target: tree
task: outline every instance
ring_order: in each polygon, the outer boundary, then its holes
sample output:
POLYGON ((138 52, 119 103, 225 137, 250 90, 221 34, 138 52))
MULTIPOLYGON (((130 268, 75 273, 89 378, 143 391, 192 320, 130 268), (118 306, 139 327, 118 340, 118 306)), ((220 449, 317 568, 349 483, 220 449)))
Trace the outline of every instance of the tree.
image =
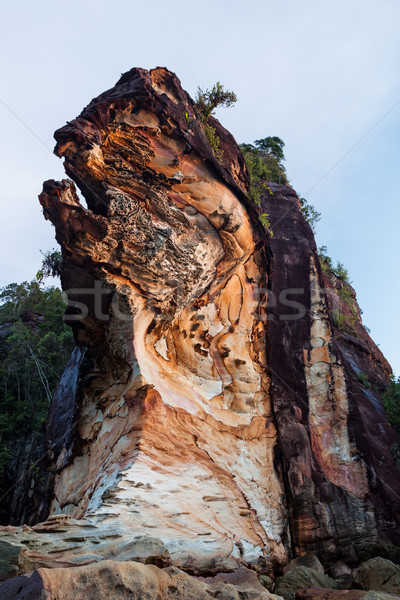
POLYGON ((73 335, 69 327, 64 324, 63 317, 67 301, 58 287, 47 287, 36 279, 30 282, 13 283, 0 290, 0 472, 0 476, 9 457, 8 441, 18 434, 25 435, 40 431, 46 419, 50 400, 62 372, 74 347, 73 335))
POLYGON ((285 159, 283 149, 285 144, 282 139, 276 136, 272 136, 257 140, 254 143, 259 152, 263 155, 267 155, 272 154, 276 159, 281 166, 285 159))
MULTIPOLYGON (((218 106, 224 106, 229 107, 236 103, 237 99, 236 94, 230 90, 225 90, 223 85, 219 81, 211 88, 204 91, 198 86, 195 102, 195 105, 200 115, 205 134, 216 158, 222 164, 223 155, 223 151, 220 147, 220 139, 214 127, 208 123, 209 118, 218 106)), ((188 121, 187 113, 186 117, 188 121)))
POLYGON ((322 271, 327 274, 332 274, 338 278, 346 283, 351 284, 351 282, 348 270, 341 262, 337 261, 335 266, 331 257, 327 253, 327 246, 322 246, 318 248, 318 255, 321 266, 322 271))
POLYGON ((42 281, 48 277, 56 278, 61 276, 62 262, 62 256, 60 250, 54 249, 51 251, 42 252, 43 257, 41 269, 38 272, 36 278, 40 281, 42 281))
POLYGON ((237 102, 237 96, 233 91, 225 90, 223 85, 219 81, 210 89, 203 90, 198 86, 195 101, 195 105, 201 116, 203 122, 207 123, 209 118, 214 112, 217 107, 220 106, 230 107, 237 102))
POLYGON ((321 213, 311 204, 303 197, 299 197, 300 207, 304 217, 311 227, 314 234, 316 234, 316 223, 320 221, 321 217, 321 213))
POLYGON ((283 151, 284 143, 279 137, 274 136, 257 140, 252 144, 241 144, 240 147, 244 157, 250 178, 250 188, 248 194, 250 199, 257 204, 260 202, 260 197, 266 182, 272 182, 285 185, 289 184, 284 165, 284 155, 283 151))

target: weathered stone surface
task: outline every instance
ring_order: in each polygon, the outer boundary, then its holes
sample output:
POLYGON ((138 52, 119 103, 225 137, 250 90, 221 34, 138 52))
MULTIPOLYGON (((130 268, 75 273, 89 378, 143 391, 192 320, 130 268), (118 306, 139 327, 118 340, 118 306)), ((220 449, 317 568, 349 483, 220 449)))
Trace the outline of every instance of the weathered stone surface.
POLYGON ((278 579, 275 588, 275 593, 282 596, 286 600, 293 600, 298 591, 312 586, 324 588, 337 589, 340 585, 329 577, 322 573, 305 566, 297 566, 285 573, 282 577, 278 579))
POLYGON ((286 573, 292 569, 299 566, 304 566, 312 569, 322 574, 324 574, 325 571, 323 566, 315 554, 311 553, 307 553, 296 558, 290 561, 283 569, 283 573, 286 573))
POLYGON ((383 592, 371 591, 367 592, 358 590, 335 590, 319 588, 310 588, 308 589, 299 591, 296 595, 296 600, 392 600, 395 598, 399 598, 400 596, 389 594, 383 592))
MULTIPOLYGON (((91 103, 79 118, 56 133, 58 155, 65 157, 65 170, 79 184, 89 208, 83 208, 72 182, 46 182, 40 199, 46 216, 52 219, 64 254, 62 284, 73 300, 87 303, 89 314, 72 322, 79 343, 87 346, 88 361, 83 371, 75 456, 57 472, 51 511, 110 525, 118 535, 134 541, 145 538, 161 540, 174 564, 197 569, 232 568, 238 560, 250 563, 263 559, 270 569, 287 561, 288 526, 282 479, 275 466, 277 438, 269 395, 269 377, 266 369, 265 313, 266 307, 264 249, 255 247, 262 230, 243 192, 246 176, 240 151, 229 134, 215 121, 224 151, 224 165, 216 162, 190 100, 175 77, 162 68, 149 72, 138 69, 121 79, 117 86, 91 103), (103 315, 96 309, 96 298, 101 295, 103 315)), ((114 551, 129 552, 124 541, 114 551)))
POLYGON ((258 576, 258 579, 262 586, 269 591, 273 593, 275 585, 275 580, 271 577, 267 575, 263 574, 262 574, 258 576))
POLYGON ((275 234, 270 243, 273 254, 270 276, 273 305, 269 325, 270 346, 268 360, 271 373, 271 394, 277 425, 289 511, 294 552, 298 554, 318 548, 318 554, 323 562, 339 558, 356 562, 369 544, 385 540, 398 545, 400 484, 399 473, 390 450, 397 437, 387 423, 378 392, 364 389, 356 377, 356 369, 368 374, 371 381, 384 390, 390 367, 362 325, 358 307, 355 302, 355 335, 350 339, 334 326, 334 311, 349 313, 349 308, 337 291, 339 282, 322 274, 311 229, 302 216, 296 194, 292 189, 270 184, 272 194, 266 194, 261 203, 261 211, 268 213, 275 234))
POLYGON ((49 500, 49 519, 41 525, 2 532, 4 542, 25 545, 26 558, 45 568, 84 564, 111 558, 174 565, 196 574, 235 571, 244 564, 265 575, 280 571, 293 556, 315 551, 324 563, 342 559, 356 563, 364 550, 379 543, 398 545, 400 482, 390 449, 397 439, 385 419, 378 392, 361 384, 357 374, 365 373, 377 389, 386 389, 390 367, 362 326, 356 299, 353 336, 338 330, 333 317, 335 310, 352 311, 341 296, 341 282, 321 272, 312 231, 301 214, 298 198, 291 188, 271 184, 261 202, 260 212, 268 214, 275 235, 270 240, 259 222, 257 209, 246 197, 248 179, 242 155, 234 139, 216 120, 212 120, 224 152, 221 164, 214 156, 193 103, 173 73, 161 68, 150 71, 132 69, 112 88, 92 101, 79 117, 56 132, 56 154, 63 158, 69 180, 45 182, 40 199, 46 217, 54 224, 63 255, 62 284, 69 297, 68 318, 82 353, 76 356, 65 393, 53 401, 49 430, 52 451, 49 467, 54 484, 49 500))
POLYGON ((341 588, 346 589, 351 587, 352 581, 352 569, 347 565, 340 561, 338 561, 330 565, 328 571, 327 569, 327 574, 332 578, 339 582, 341 586, 341 588))
POLYGON ((226 576, 224 580, 217 577, 203 581, 190 576, 174 567, 163 570, 151 565, 144 565, 133 562, 118 562, 107 560, 88 566, 73 568, 39 569, 31 574, 15 578, 0 586, 0 600, 72 600, 124 600, 128 599, 133 600, 207 600, 213 598, 224 600, 279 600, 278 596, 271 594, 258 583, 256 578, 242 572, 226 576))
POLYGON ((365 591, 355 590, 336 590, 325 588, 312 587, 310 588, 298 591, 295 596, 296 600, 361 600, 365 595, 365 591))
POLYGON ((370 590, 383 591, 393 593, 400 593, 400 566, 396 565, 390 561, 380 557, 376 557, 361 564, 353 573, 353 586, 365 590, 370 590))

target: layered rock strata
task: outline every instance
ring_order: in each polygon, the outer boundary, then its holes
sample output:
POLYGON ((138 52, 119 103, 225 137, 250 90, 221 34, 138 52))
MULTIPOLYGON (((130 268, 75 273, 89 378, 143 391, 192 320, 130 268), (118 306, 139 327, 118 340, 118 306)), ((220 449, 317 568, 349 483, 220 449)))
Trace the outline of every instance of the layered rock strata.
POLYGON ((176 565, 206 569, 218 562, 231 568, 238 559, 252 564, 260 560, 272 566, 287 562, 288 528, 282 480, 275 467, 276 433, 269 392, 269 377, 266 368, 266 262, 264 248, 255 246, 262 231, 244 194, 246 176, 242 156, 233 138, 218 125, 224 156, 222 165, 215 159, 191 101, 174 76, 161 68, 150 72, 135 69, 121 79, 117 86, 91 103, 81 116, 56 133, 57 154, 64 157, 66 171, 80 187, 89 208, 84 208, 71 181, 46 182, 40 198, 46 216, 55 223, 57 239, 63 248, 63 285, 76 309, 69 314, 79 344, 88 346, 88 360, 81 389, 74 455, 58 471, 55 479, 54 498, 50 512, 112 524, 112 530, 123 538, 118 552, 125 553, 128 538, 160 541, 176 565), (82 304, 88 307, 88 314, 78 314, 82 304))
POLYGON ((385 418, 378 392, 362 385, 364 373, 379 391, 386 387, 391 369, 362 326, 354 296, 350 306, 340 293, 342 283, 321 272, 312 232, 302 215, 293 189, 270 184, 261 201, 261 212, 269 215, 274 235, 271 240, 260 224, 258 210, 247 198, 248 178, 242 155, 233 137, 212 117, 223 154, 221 163, 215 158, 192 100, 171 72, 161 68, 149 71, 134 69, 122 76, 116 86, 93 100, 78 118, 56 132, 56 154, 63 158, 69 180, 45 182, 40 199, 46 217, 53 222, 63 255, 62 285, 69 297, 68 317, 80 349, 64 409, 60 391, 52 405, 49 429, 50 467, 54 481, 48 520, 31 528, 3 531, 4 543, 21 545, 20 569, 75 565, 109 558, 136 559, 161 565, 174 564, 194 574, 235 570, 241 563, 266 574, 281 570, 291 557, 314 549, 325 562, 341 557, 354 562, 369 543, 398 544, 399 478, 390 448, 397 441, 385 418), (352 335, 340 331, 333 315, 351 310, 352 335))
POLYGON ((358 561, 368 545, 384 540, 399 546, 399 517, 400 487, 399 470, 390 451, 398 438, 387 422, 380 394, 386 389, 391 368, 364 328, 353 288, 331 273, 321 271, 313 234, 301 213, 297 196, 293 190, 272 184, 262 200, 262 210, 268 213, 275 233, 270 243, 273 257, 270 275, 272 298, 268 325, 270 342, 268 359, 272 382, 270 390, 277 424, 289 510, 293 548, 296 555, 315 549, 325 561, 336 555, 354 562, 358 561))

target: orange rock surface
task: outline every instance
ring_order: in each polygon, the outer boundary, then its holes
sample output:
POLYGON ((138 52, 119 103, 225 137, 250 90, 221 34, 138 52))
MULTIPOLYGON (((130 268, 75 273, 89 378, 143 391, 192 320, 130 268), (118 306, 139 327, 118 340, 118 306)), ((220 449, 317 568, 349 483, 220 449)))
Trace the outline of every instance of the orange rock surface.
POLYGON ((92 101, 79 117, 56 132, 56 154, 64 159, 65 171, 72 180, 46 181, 40 199, 45 215, 54 224, 63 255, 62 285, 69 298, 67 317, 83 354, 71 366, 77 379, 75 405, 68 401, 68 414, 64 419, 62 385, 53 399, 48 430, 53 485, 46 522, 1 533, 4 543, 22 545, 18 566, 23 572, 36 567, 74 566, 111 558, 175 565, 194 574, 236 570, 242 564, 264 573, 279 572, 292 556, 316 550, 322 560, 355 560, 370 543, 400 544, 397 509, 400 496, 398 472, 390 450, 396 439, 386 420, 378 392, 365 390, 355 376, 365 371, 378 388, 385 389, 391 369, 362 326, 359 313, 354 337, 339 331, 332 316, 338 305, 346 312, 339 295, 340 282, 321 273, 312 231, 303 218, 294 190, 273 184, 261 200, 261 213, 268 213, 275 234, 271 240, 260 224, 258 210, 247 198, 248 176, 241 152, 232 136, 212 117, 223 152, 221 163, 215 158, 193 103, 174 74, 159 67, 152 71, 132 69, 112 88, 92 101), (297 293, 301 312, 296 317, 296 303, 286 301, 297 293), (56 425, 66 422, 64 434, 56 425))

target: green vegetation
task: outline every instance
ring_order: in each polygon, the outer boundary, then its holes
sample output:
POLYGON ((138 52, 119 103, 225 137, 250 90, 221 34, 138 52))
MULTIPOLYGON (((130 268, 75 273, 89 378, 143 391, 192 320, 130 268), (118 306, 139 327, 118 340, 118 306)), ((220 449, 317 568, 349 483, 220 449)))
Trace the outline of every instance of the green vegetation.
POLYGON ((204 92, 199 86, 197 89, 195 104, 197 109, 201 116, 203 122, 207 122, 210 116, 214 113, 216 108, 220 106, 230 107, 238 101, 235 93, 229 90, 225 90, 223 85, 219 81, 210 89, 206 89, 204 92))
POLYGON ((351 282, 347 268, 344 267, 343 263, 337 261, 336 265, 333 270, 334 274, 340 279, 345 282, 350 284, 351 282))
POLYGON ((223 158, 223 151, 220 147, 220 139, 216 132, 216 129, 207 123, 204 123, 204 131, 206 136, 215 156, 219 163, 221 163, 223 158))
POLYGON ((315 236, 316 233, 316 224, 320 221, 321 217, 321 213, 303 197, 299 197, 300 205, 301 210, 305 219, 310 225, 315 236))
POLYGON ((392 453, 395 465, 397 466, 400 460, 400 448, 398 443, 396 443, 391 446, 391 453, 392 453))
POLYGON ((361 373, 355 373, 356 378, 359 383, 361 383, 362 386, 367 389, 371 389, 372 387, 372 385, 370 381, 369 380, 368 375, 361 373))
MULTIPOLYGON (((198 86, 195 102, 195 105, 204 127, 204 131, 215 156, 217 160, 221 163, 223 158, 223 151, 220 147, 220 140, 215 128, 208 123, 210 116, 214 113, 216 108, 220 106, 230 107, 238 101, 235 93, 229 90, 225 90, 223 85, 219 81, 211 88, 204 91, 198 86)), ((189 125, 192 120, 186 112, 186 119, 189 125)))
POLYGON ((52 249, 54 250, 42 253, 43 257, 42 265, 35 278, 40 282, 49 277, 57 278, 61 276, 61 269, 62 259, 61 252, 56 249, 52 249))
POLYGON ((246 162, 250 178, 250 185, 249 198, 259 205, 262 188, 265 182, 272 182, 285 185, 289 184, 286 174, 285 168, 283 164, 284 160, 284 142, 278 137, 274 136, 257 140, 252 144, 241 144, 240 147, 246 162))
POLYGON ((273 232, 271 228, 271 223, 270 225, 269 217, 267 213, 264 213, 259 216, 260 221, 265 229, 272 238, 273 236, 273 232))
POLYGON ((332 274, 334 275, 346 283, 351 284, 351 282, 348 271, 341 262, 337 261, 336 265, 335 267, 331 258, 327 253, 327 246, 322 246, 318 248, 318 254, 321 266, 322 271, 327 274, 332 274))
POLYGON ((344 302, 348 305, 350 309, 354 312, 354 301, 355 299, 352 291, 349 285, 344 282, 344 285, 338 289, 338 293, 344 302))
POLYGON ((400 434, 400 377, 396 378, 393 374, 391 380, 388 390, 384 393, 382 397, 388 420, 395 430, 400 434))
MULTIPOLYGON (((261 196, 266 190, 273 194, 267 182, 271 182, 285 185, 289 185, 289 182, 284 164, 285 159, 284 152, 284 142, 278 136, 273 136, 257 140, 252 144, 241 144, 240 147, 242 151, 250 177, 250 188, 248 194, 249 199, 256 204, 260 204, 261 196)), ((299 198, 300 202, 300 207, 306 220, 312 227, 314 234, 316 233, 315 225, 321 218, 321 213, 304 198, 299 198)))
POLYGON ((0 475, 1 476, 10 454, 8 443, 17 434, 27 434, 40 432, 46 419, 50 400, 60 376, 68 360, 74 346, 72 332, 64 323, 62 318, 65 310, 66 301, 60 289, 56 287, 44 287, 43 280, 47 273, 54 274, 54 253, 46 253, 41 270, 38 275, 38 279, 28 282, 9 284, 0 291, 0 475), (45 258, 53 254, 50 262, 45 258))
POLYGON ((357 317, 351 317, 341 312, 333 311, 332 316, 333 323, 337 329, 349 335, 355 336, 357 332, 354 326, 357 317))

